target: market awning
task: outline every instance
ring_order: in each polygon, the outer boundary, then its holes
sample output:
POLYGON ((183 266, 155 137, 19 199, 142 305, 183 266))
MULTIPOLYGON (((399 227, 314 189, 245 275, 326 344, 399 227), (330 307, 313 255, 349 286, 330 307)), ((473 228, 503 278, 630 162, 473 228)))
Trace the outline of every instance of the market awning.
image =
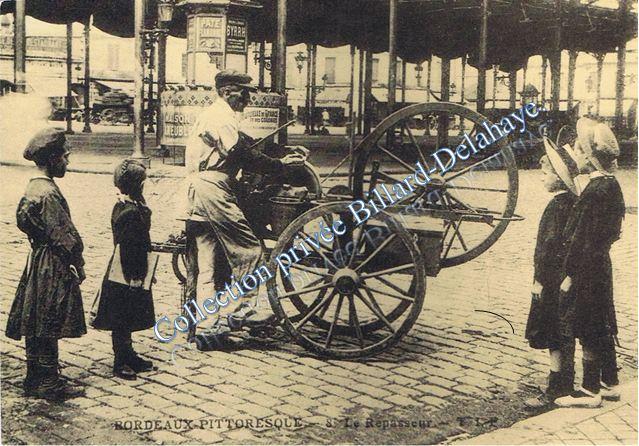
MULTIPOLYGON (((470 65, 477 64, 481 0, 404 0, 399 3, 398 56, 411 63, 421 62, 432 56, 455 58, 468 54, 470 65)), ((387 51, 388 45, 388 0, 288 0, 287 44, 313 43, 329 47, 353 44, 360 48, 377 52, 387 51)), ((554 47, 553 30, 558 18, 554 0, 504 0, 490 2, 487 64, 498 64, 503 71, 521 67, 528 57, 550 53, 554 47)), ((620 17, 617 10, 562 0, 561 24, 562 28, 562 49, 599 53, 613 52, 620 43, 636 37, 637 15, 633 12, 620 17)), ((82 21, 88 14, 93 14, 95 27, 110 34, 125 37, 133 37, 133 0, 29 0, 26 6, 28 15, 47 22, 64 24, 67 20, 82 21)), ((249 38, 253 41, 273 41, 276 29, 276 0, 252 0, 264 7, 250 12, 249 38)), ((170 30, 172 36, 185 37, 186 21, 184 10, 177 8, 170 30)), ((152 26, 156 11, 155 0, 149 0, 147 4, 148 26, 152 26)), ((13 2, 4 1, 1 12, 8 12, 13 2)))

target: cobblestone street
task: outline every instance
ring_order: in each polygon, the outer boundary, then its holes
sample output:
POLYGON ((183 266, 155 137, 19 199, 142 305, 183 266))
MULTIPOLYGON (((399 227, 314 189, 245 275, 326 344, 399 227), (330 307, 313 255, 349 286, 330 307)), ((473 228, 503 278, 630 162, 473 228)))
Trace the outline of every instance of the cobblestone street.
MULTIPOLYGON (((21 385, 24 374, 24 346, 3 336, 2 349, 2 409, 4 442, 105 443, 294 443, 430 443, 470 437, 508 425, 531 415, 523 410, 522 400, 544 383, 548 368, 547 352, 530 349, 523 336, 529 306, 533 251, 538 222, 545 203, 540 171, 521 171, 517 213, 527 218, 521 222, 513 222, 492 248, 471 262, 441 271, 438 277, 428 279, 424 308, 416 325, 398 345, 386 354, 361 362, 326 360, 312 356, 280 334, 275 341, 249 340, 240 351, 228 353, 182 349, 171 351, 184 337, 168 345, 157 342, 151 329, 133 334, 137 351, 154 360, 160 370, 140 375, 140 379, 130 382, 112 378, 111 334, 90 329, 87 336, 59 342, 63 373, 86 388, 86 396, 58 405, 21 397, 21 385), (384 424, 394 420, 408 423, 397 428, 384 424)), ((71 173, 58 182, 68 201, 75 224, 84 240, 87 279, 81 287, 87 316, 113 247, 109 220, 116 192, 110 175, 71 173)), ((623 170, 618 173, 628 207, 621 240, 612 246, 616 307, 622 348, 618 349, 622 383, 637 379, 637 180, 635 171, 623 170)), ((0 326, 3 331, 18 280, 27 259, 28 241, 15 225, 15 209, 33 168, 0 167, 4 188, 0 201, 0 250, 3 254, 3 266, 0 272, 0 326)), ((172 217, 178 178, 149 178, 145 193, 153 213, 152 240, 161 241, 181 227, 172 217)), ((161 256, 154 293, 156 316, 177 314, 181 293, 167 254, 161 256)), ((577 350, 577 380, 581 380, 581 351, 577 350)))

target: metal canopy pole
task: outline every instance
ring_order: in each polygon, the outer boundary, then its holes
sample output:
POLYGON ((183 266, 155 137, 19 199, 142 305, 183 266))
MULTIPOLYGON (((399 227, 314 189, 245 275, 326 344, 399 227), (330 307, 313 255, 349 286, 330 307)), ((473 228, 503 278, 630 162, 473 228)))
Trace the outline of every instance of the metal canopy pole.
POLYGON ((363 102, 364 70, 364 50, 359 49, 359 58, 358 81, 358 104, 357 127, 357 134, 362 134, 363 112, 363 102))
MULTIPOLYGON (((275 50, 277 64, 272 67, 272 71, 277 71, 276 82, 276 92, 284 96, 284 103, 281 112, 284 116, 281 116, 281 122, 288 120, 288 111, 286 95, 286 50, 287 42, 286 38, 287 16, 287 0, 277 0, 277 29, 276 52, 275 50)), ((287 131, 286 128, 279 132, 278 139, 278 143, 283 144, 287 144, 287 131)))
POLYGON ((480 34, 478 66, 477 100, 477 110, 479 113, 483 113, 485 109, 486 93, 486 71, 487 49, 488 25, 488 0, 482 0, 480 26, 480 34))
POLYGON ((316 95, 317 91, 316 84, 317 80, 316 65, 316 61, 317 47, 315 44, 311 44, 311 68, 310 107, 310 134, 315 134, 315 121, 316 95))
POLYGON ((161 33, 158 37, 157 49, 158 53, 157 62, 157 80, 158 84, 157 89, 157 94, 158 102, 157 100, 156 141, 156 146, 161 147, 161 135, 163 134, 162 105, 162 100, 161 96, 166 88, 166 60, 167 40, 167 36, 165 33, 161 33))
POLYGON ((512 111, 516 108, 516 101, 517 79, 517 71, 512 69, 509 73, 509 106, 512 111))
POLYGON ((388 83, 387 111, 387 115, 389 115, 394 111, 396 99, 397 75, 397 53, 396 49, 397 41, 397 14, 398 0, 389 0, 389 45, 388 54, 389 60, 388 83))
POLYGON ((149 164, 149 158, 145 156, 144 149, 144 133, 142 117, 143 117, 144 85, 144 38, 142 32, 144 25, 145 0, 134 0, 134 46, 135 56, 134 79, 134 105, 133 109, 134 115, 133 129, 134 137, 134 144, 132 158, 140 160, 147 165, 149 164))
POLYGON ((450 99, 450 71, 451 63, 450 59, 446 57, 442 57, 441 62, 441 89, 440 87, 441 94, 441 98, 443 102, 448 102, 450 99))
POLYGON ((406 61, 402 60, 402 70, 401 83, 402 81, 401 88, 401 102, 402 106, 405 106, 406 98, 406 75, 407 65, 406 61))
POLYGON ((568 109, 572 109, 574 98, 574 87, 575 75, 577 56, 577 51, 569 51, 568 74, 568 78, 567 105, 568 109))
POLYGON ((600 53, 595 55, 597 63, 597 72, 596 95, 596 113, 599 117, 600 112, 601 94, 601 84, 602 76, 603 62, 605 58, 605 54, 600 53))
POLYGON ((73 23, 69 21, 66 24, 66 111, 65 115, 66 125, 66 134, 73 134, 72 123, 73 116, 72 115, 72 76, 73 62, 72 57, 73 23))
POLYGON ((545 106, 546 98, 546 89, 547 67, 547 59, 543 54, 542 57, 542 65, 541 69, 542 83, 541 93, 542 101, 542 106, 545 106))
POLYGON ((561 45, 562 23, 562 0, 555 0, 555 6, 556 20, 554 32, 554 49, 551 55, 550 61, 551 69, 551 104, 552 110, 557 111, 560 109, 560 96, 561 74, 561 45))
POLYGON ((306 90, 305 107, 306 111, 305 122, 305 134, 311 134, 311 78, 312 50, 310 44, 306 44, 307 52, 307 75, 306 90))
POLYGON ((265 85, 265 47, 266 43, 263 41, 259 43, 259 47, 258 80, 258 85, 260 89, 264 89, 265 85))
POLYGON ((373 54, 371 51, 366 51, 365 62, 365 72, 364 95, 364 114, 363 133, 366 137, 371 131, 372 123, 372 76, 373 54))
POLYGON ((84 25, 84 91, 83 98, 84 114, 83 118, 84 122, 83 133, 90 133, 92 132, 90 124, 91 120, 90 93, 91 82, 90 79, 90 38, 91 16, 86 18, 84 25))
POLYGON ((25 24, 26 10, 26 0, 16 0, 14 22, 14 46, 15 50, 14 61, 14 83, 16 86, 16 91, 23 93, 25 92, 26 84, 26 28, 25 24))
POLYGON ((432 55, 428 57, 427 69, 427 73, 426 88, 428 93, 427 94, 427 101, 425 102, 430 102, 431 80, 432 59, 432 55))
MULTIPOLYGON (((621 131, 623 126, 623 109, 625 68, 626 52, 626 44, 625 40, 622 40, 617 49, 617 67, 616 86, 615 109, 615 118, 614 127, 617 132, 621 131)), ((622 30, 625 31, 625 23, 627 7, 627 0, 620 0, 619 7, 619 21, 622 25, 622 30)))
POLYGON ((149 39, 149 55, 147 67, 148 71, 148 92, 146 114, 149 121, 147 126, 146 133, 154 133, 155 129, 153 124, 155 107, 154 100, 154 78, 153 74, 155 67, 155 45, 152 39, 149 39))
POLYGON ((497 80, 497 76, 498 72, 497 65, 493 65, 493 73, 492 94, 492 107, 496 109, 496 100, 497 80))
POLYGON ((352 126, 354 125, 353 121, 354 107, 354 86, 355 78, 354 80, 355 64, 355 46, 350 44, 350 59, 351 63, 350 68, 350 75, 349 98, 349 120, 352 126))

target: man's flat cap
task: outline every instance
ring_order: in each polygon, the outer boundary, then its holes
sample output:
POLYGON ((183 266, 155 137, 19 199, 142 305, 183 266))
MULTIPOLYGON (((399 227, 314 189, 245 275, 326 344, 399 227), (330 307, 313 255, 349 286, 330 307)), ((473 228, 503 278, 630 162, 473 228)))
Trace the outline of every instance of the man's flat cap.
POLYGON ((255 91, 258 89, 253 85, 251 85, 252 77, 247 74, 242 73, 236 70, 223 70, 218 73, 215 77, 215 85, 217 89, 227 86, 237 86, 249 89, 255 91))
POLYGON ((66 139, 64 130, 59 128, 46 128, 37 132, 28 143, 23 153, 23 157, 28 160, 33 161, 39 159, 45 159, 49 156, 57 152, 63 153, 66 139))

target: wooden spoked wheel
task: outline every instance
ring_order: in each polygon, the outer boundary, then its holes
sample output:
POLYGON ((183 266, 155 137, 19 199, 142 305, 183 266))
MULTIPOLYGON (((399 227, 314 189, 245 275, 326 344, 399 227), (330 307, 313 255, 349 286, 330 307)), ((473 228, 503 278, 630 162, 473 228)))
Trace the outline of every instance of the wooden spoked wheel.
MULTIPOLYGON (((415 173, 417 161, 421 162, 426 172, 431 174, 431 183, 408 196, 401 204, 410 205, 424 211, 422 215, 431 215, 433 210, 446 217, 440 265, 446 267, 457 265, 475 258, 492 246, 505 230, 515 211, 518 191, 518 176, 516 163, 509 144, 512 135, 505 136, 481 150, 475 139, 479 132, 486 134, 491 124, 484 116, 459 104, 440 102, 413 105, 399 110, 382 121, 354 150, 355 158, 351 174, 354 196, 367 200, 372 198, 372 190, 382 184, 391 185, 402 181, 415 173), (451 158, 443 148, 456 152, 457 147, 464 142, 464 133, 474 144, 476 152, 466 143, 467 150, 461 154, 470 156, 464 161, 457 155, 455 165, 441 176, 433 154, 437 153, 443 165, 448 165, 451 158), (437 123, 434 131, 432 122, 437 123)), ((409 226, 407 230, 420 229, 418 220, 415 227, 409 226)), ((396 210, 391 212, 401 212, 401 205, 396 210)))
POLYGON ((306 349, 320 355, 341 359, 349 359, 373 355, 386 350, 398 342, 410 329, 418 317, 424 301, 426 275, 424 261, 412 235, 389 214, 381 212, 359 225, 355 224, 347 207, 350 202, 335 202, 317 206, 294 220, 281 235, 270 257, 269 269, 277 276, 267 282, 269 299, 274 312, 281 320, 282 326, 295 341, 306 349), (344 223, 337 228, 341 236, 325 239, 315 237, 322 227, 329 227, 339 220, 344 223), (298 261, 290 266, 290 275, 286 277, 276 259, 284 252, 293 260, 297 257, 298 261))

